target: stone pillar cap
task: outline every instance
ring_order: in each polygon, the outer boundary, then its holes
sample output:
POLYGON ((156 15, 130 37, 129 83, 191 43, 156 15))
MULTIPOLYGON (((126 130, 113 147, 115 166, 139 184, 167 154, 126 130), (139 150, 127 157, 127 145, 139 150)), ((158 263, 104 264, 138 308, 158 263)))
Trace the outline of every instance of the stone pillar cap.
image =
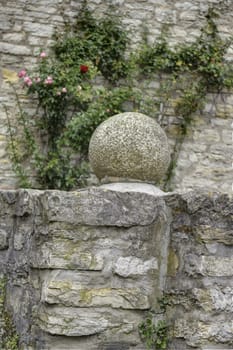
POLYGON ((156 121, 152 118, 140 113, 131 112, 127 112, 112 116, 99 125, 93 134, 89 146, 89 157, 90 163, 94 172, 99 179, 110 178, 115 178, 133 180, 137 180, 152 183, 158 183, 163 177, 168 167, 170 160, 170 155, 167 138, 165 133, 156 121))

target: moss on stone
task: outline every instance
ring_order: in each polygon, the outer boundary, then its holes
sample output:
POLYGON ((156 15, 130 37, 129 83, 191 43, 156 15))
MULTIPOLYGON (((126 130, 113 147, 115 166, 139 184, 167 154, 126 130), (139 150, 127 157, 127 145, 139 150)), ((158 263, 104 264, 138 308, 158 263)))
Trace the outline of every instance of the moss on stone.
POLYGON ((172 248, 170 248, 168 257, 167 270, 167 274, 170 276, 175 276, 179 267, 179 261, 178 257, 175 252, 172 248))
POLYGON ((1 277, 3 278, 0 278, 0 321, 2 325, 1 329, 0 338, 0 347, 1 349, 14 350, 18 350, 19 337, 17 333, 13 322, 12 317, 9 312, 9 311, 6 310, 5 302, 6 290, 6 284, 7 282, 5 277, 1 277))

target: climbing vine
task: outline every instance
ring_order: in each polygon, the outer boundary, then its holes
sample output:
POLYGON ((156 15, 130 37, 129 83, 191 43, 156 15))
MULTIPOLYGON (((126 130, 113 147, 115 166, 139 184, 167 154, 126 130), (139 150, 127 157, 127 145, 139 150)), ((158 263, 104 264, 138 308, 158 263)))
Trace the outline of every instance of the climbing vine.
MULTIPOLYGON (((22 108, 18 98, 20 125, 25 137, 24 142, 27 153, 23 159, 28 158, 35 170, 39 186, 46 188, 71 189, 83 184, 88 174, 87 152, 89 140, 94 129, 105 119, 126 109, 146 113, 162 122, 166 115, 166 109, 172 99, 174 103, 174 112, 180 122, 179 129, 164 187, 168 189, 179 152, 194 113, 202 109, 208 92, 233 87, 233 66, 225 60, 225 54, 232 40, 224 40, 220 37, 215 21, 217 13, 212 7, 206 15, 206 22, 201 31, 201 35, 192 44, 180 44, 171 49, 164 35, 157 39, 153 45, 149 45, 145 37, 142 45, 136 52, 130 53, 128 34, 120 20, 111 14, 97 20, 84 2, 73 26, 66 22, 66 29, 63 34, 55 33, 53 46, 49 55, 44 49, 39 53, 37 68, 31 71, 26 67, 18 73, 27 95, 38 105, 32 121, 22 108), (154 79, 160 80, 160 88, 145 95, 142 81, 150 82, 154 79)), ((10 151, 15 170, 21 179, 21 183, 27 184, 27 177, 18 155, 17 144, 14 140, 14 134, 10 133, 10 151)))
POLYGON ((218 16, 217 11, 211 7, 206 15, 206 22, 201 30, 201 34, 194 43, 187 45, 182 44, 178 45, 173 49, 169 47, 167 42, 163 36, 151 46, 144 44, 138 58, 138 62, 142 72, 146 75, 156 72, 164 73, 170 76, 171 87, 167 92, 170 99, 173 95, 178 95, 174 104, 174 112, 177 117, 181 117, 180 121, 179 130, 173 152, 165 183, 165 189, 170 190, 170 182, 182 144, 186 135, 194 113, 203 108, 208 91, 213 91, 218 93, 224 88, 229 89, 233 87, 233 71, 232 64, 225 60, 225 55, 229 47, 232 43, 232 38, 225 40, 221 39, 215 20, 218 16))
MULTIPOLYGON (((93 131, 101 122, 114 114, 123 111, 123 103, 133 98, 133 89, 129 86, 118 86, 117 82, 121 79, 126 78, 129 73, 129 66, 124 56, 128 39, 126 33, 114 17, 101 19, 98 21, 94 18, 84 2, 76 22, 72 27, 67 26, 64 34, 55 33, 54 37, 55 41, 50 55, 43 50, 39 53, 37 68, 32 71, 26 68, 22 69, 18 74, 27 95, 37 103, 37 109, 32 123, 26 112, 19 106, 19 119, 24 138, 24 148, 28 151, 27 155, 31 161, 31 165, 35 168, 38 184, 44 188, 55 188, 67 190, 84 184, 85 176, 88 172, 88 166, 86 161, 88 144, 93 131), (105 85, 98 86, 95 79, 104 79, 105 85)), ((26 184, 24 168, 19 163, 17 144, 13 139, 13 135, 9 131, 11 157, 14 164, 14 168, 21 179, 21 183, 26 184)), ((11 128, 8 117, 9 130, 11 128)))

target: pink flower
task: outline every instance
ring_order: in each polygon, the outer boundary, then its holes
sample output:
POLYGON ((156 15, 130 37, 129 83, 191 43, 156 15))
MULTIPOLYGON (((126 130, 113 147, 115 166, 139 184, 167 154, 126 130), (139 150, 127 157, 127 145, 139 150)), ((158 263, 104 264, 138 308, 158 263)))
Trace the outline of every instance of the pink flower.
POLYGON ((30 77, 26 76, 25 78, 24 76, 24 82, 27 86, 31 86, 32 85, 32 81, 30 77))
POLYGON ((35 77, 35 79, 34 79, 36 83, 39 83, 41 81, 40 77, 35 77))
POLYGON ((27 73, 26 70, 22 69, 24 70, 22 70, 18 73, 18 77, 21 78, 25 77, 27 73))
POLYGON ((27 83, 30 79, 31 81, 30 77, 26 76, 25 78, 24 76, 24 83, 27 83))
POLYGON ((48 85, 52 84, 53 82, 53 78, 50 76, 49 76, 45 79, 44 83, 48 85))
POLYGON ((61 91, 63 93, 67 93, 67 90, 64 86, 61 91))
POLYGON ((40 53, 40 57, 43 58, 47 57, 46 51, 45 53, 44 51, 40 53))

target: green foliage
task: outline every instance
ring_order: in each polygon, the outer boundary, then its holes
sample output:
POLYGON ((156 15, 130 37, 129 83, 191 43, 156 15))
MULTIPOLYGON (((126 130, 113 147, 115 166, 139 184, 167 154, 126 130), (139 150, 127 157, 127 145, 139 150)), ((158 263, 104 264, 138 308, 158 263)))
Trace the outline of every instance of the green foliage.
POLYGON ((18 176, 19 182, 20 187, 26 188, 30 188, 30 183, 24 169, 23 164, 22 166, 23 160, 23 156, 21 152, 20 151, 21 148, 19 143, 13 132, 13 128, 11 124, 9 113, 7 107, 4 105, 3 107, 5 111, 6 115, 7 122, 7 126, 9 138, 8 147, 8 152, 12 161, 14 173, 18 176))
POLYGON ((187 127, 191 121, 192 114, 203 106, 203 100, 205 97, 205 89, 202 85, 193 83, 191 87, 185 90, 182 95, 177 101, 175 107, 175 113, 177 116, 181 116, 183 119, 182 128, 181 129, 182 133, 186 134, 187 128, 187 127))
POLYGON ((169 48, 167 43, 164 38, 162 38, 155 43, 151 46, 147 44, 143 45, 138 55, 137 60, 140 69, 142 74, 148 75, 152 73, 161 71, 167 73, 172 73, 175 68, 174 55, 173 51, 169 48))
MULTIPOLYGON (((190 108, 182 107, 182 115, 188 116, 197 110, 199 106, 196 100, 201 97, 203 99, 208 89, 213 88, 219 90, 224 87, 230 88, 233 87, 232 73, 232 69, 226 61, 224 57, 228 48, 232 42, 232 38, 224 41, 219 35, 214 19, 218 15, 211 8, 206 16, 206 24, 202 29, 201 34, 194 43, 185 45, 177 45, 174 49, 170 49, 163 36, 153 45, 144 44, 138 55, 137 61, 142 73, 147 74, 153 72, 159 72, 172 73, 178 82, 177 88, 179 84, 179 77, 187 73, 191 75, 191 85, 188 93, 183 100, 183 105, 192 103, 190 108), (193 96, 198 95, 196 99, 193 96), (198 87, 194 85, 198 83, 198 87)), ((182 105, 179 101, 179 107, 182 105)), ((179 112, 180 108, 176 111, 179 112)))
POLYGON ((160 311, 161 314, 164 314, 166 312, 167 308, 170 305, 170 301, 167 295, 162 295, 162 297, 157 299, 160 311))
MULTIPOLYGON (((55 34, 56 41, 52 49, 55 56, 48 57, 44 50, 39 54, 37 68, 31 72, 23 69, 19 74, 23 81, 27 94, 38 103, 37 110, 33 125, 28 124, 29 118, 19 104, 19 120, 25 137, 24 139, 25 149, 30 150, 28 155, 36 172, 37 179, 41 187, 67 190, 84 185, 89 170, 86 164, 87 151, 90 138, 94 130, 102 121, 116 113, 123 111, 122 106, 124 102, 132 98, 132 89, 125 87, 115 87, 116 83, 119 79, 124 78, 129 74, 130 69, 125 56, 125 52, 128 40, 127 35, 114 16, 96 20, 86 6, 85 1, 75 24, 71 27, 67 26, 67 30, 63 35, 55 34), (95 88, 95 77, 104 78, 109 82, 107 88, 95 88), (79 152, 79 156, 73 157, 74 152, 79 152)), ((20 164, 20 159, 17 155, 15 144, 11 136, 12 150, 11 154, 15 169, 21 180, 21 185, 26 185, 26 176, 20 164)), ((17 92, 16 97, 18 102, 17 92)))
POLYGON ((127 47, 128 39, 127 33, 123 30, 122 25, 118 20, 116 16, 112 15, 108 17, 103 17, 97 21, 84 3, 82 8, 73 27, 68 29, 72 30, 66 33, 65 38, 58 35, 55 36, 57 40, 54 46, 54 51, 57 59, 68 67, 75 67, 81 63, 85 63, 87 58, 108 81, 112 82, 116 82, 121 78, 125 78, 129 71, 129 66, 125 56, 125 52, 127 47))
POLYGON ((174 111, 180 122, 180 131, 176 141, 165 183, 169 184, 179 152, 194 113, 203 107, 207 92, 211 89, 218 92, 223 88, 233 88, 233 70, 230 64, 225 61, 225 53, 232 40, 224 41, 219 35, 214 19, 218 15, 211 8, 206 16, 206 24, 202 29, 201 34, 194 43, 178 45, 174 48, 170 48, 163 34, 152 46, 145 41, 139 51, 126 55, 128 43, 128 35, 120 21, 111 13, 97 20, 87 7, 87 2, 83 0, 83 5, 73 26, 67 23, 64 34, 56 33, 51 56, 43 51, 39 54, 37 69, 31 71, 23 70, 18 74, 22 79, 27 94, 38 105, 34 118, 30 118, 20 105, 16 90, 16 97, 19 110, 19 125, 24 134, 23 147, 18 141, 8 119, 9 137, 10 135, 9 148, 14 168, 20 179, 20 186, 30 187, 24 166, 25 160, 29 158, 41 187, 67 190, 84 185, 89 170, 86 162, 89 140, 96 127, 107 118, 124 110, 126 104, 128 109, 145 113, 162 120, 170 100, 176 96, 174 111), (160 77, 160 87, 153 95, 145 94, 141 82, 155 79, 155 75, 160 77), (104 87, 98 88, 98 78, 104 87), (79 153, 75 158, 74 153, 79 153))
POLYGON ((139 326, 139 332, 141 339, 145 342, 147 350, 153 349, 160 350, 167 349, 168 341, 168 327, 165 320, 160 320, 155 323, 154 322, 152 313, 148 313, 148 314, 145 320, 139 326))
POLYGON ((6 279, 4 278, 0 278, 0 317, 3 322, 3 324, 1 324, 3 333, 2 339, 0 339, 0 345, 2 349, 11 350, 18 350, 19 337, 17 333, 16 332, 15 327, 13 323, 12 318, 9 313, 5 308, 6 285, 6 279))
POLYGON ((116 88, 111 91, 107 91, 104 89, 100 90, 98 95, 98 99, 92 103, 86 111, 78 113, 67 125, 67 131, 65 132, 64 139, 68 145, 73 145, 74 150, 86 154, 88 147, 89 142, 92 134, 98 125, 109 117, 122 111, 122 106, 124 102, 129 100, 133 98, 133 92, 130 88, 122 87, 120 88, 116 88))
MULTIPOLYGON (((232 42, 232 39, 224 41, 219 35, 218 30, 213 18, 217 16, 211 8, 206 16, 206 25, 201 29, 201 34, 194 43, 185 45, 177 45, 174 49, 170 49, 167 43, 163 37, 156 42, 152 46, 144 45, 139 53, 138 60, 142 73, 161 72, 171 73, 177 76, 185 72, 194 73, 198 80, 207 87, 213 87, 218 88, 225 87, 227 74, 229 79, 229 65, 226 64, 224 57, 228 48, 232 42)), ((233 81, 231 81, 231 88, 233 85, 233 81)), ((230 85, 228 81, 227 85, 230 85)))
POLYGON ((163 295, 157 299, 157 302, 159 310, 158 312, 153 311, 149 311, 145 319, 139 326, 139 334, 143 342, 145 342, 147 350, 155 349, 156 350, 160 350, 167 349, 168 343, 168 326, 165 320, 161 320, 155 321, 155 315, 165 315, 167 308, 170 304, 169 298, 165 295, 163 295))
POLYGON ((151 73, 155 73, 159 74, 163 73, 171 75, 174 83, 168 91, 168 99, 175 95, 178 95, 174 108, 175 115, 181 117, 180 128, 180 133, 177 137, 172 156, 171 163, 168 170, 165 182, 165 189, 170 190, 169 184, 174 172, 174 168, 177 162, 178 155, 194 113, 202 108, 204 104, 207 92, 212 91, 220 92, 224 87, 228 89, 233 88, 233 69, 231 64, 225 60, 225 54, 232 42, 232 37, 228 40, 223 40, 218 33, 218 29, 214 20, 218 15, 214 9, 210 8, 206 16, 206 23, 202 29, 201 34, 194 43, 185 45, 181 44, 171 49, 163 36, 156 41, 153 45, 144 44, 138 54, 136 60, 142 74, 150 75, 151 73))

